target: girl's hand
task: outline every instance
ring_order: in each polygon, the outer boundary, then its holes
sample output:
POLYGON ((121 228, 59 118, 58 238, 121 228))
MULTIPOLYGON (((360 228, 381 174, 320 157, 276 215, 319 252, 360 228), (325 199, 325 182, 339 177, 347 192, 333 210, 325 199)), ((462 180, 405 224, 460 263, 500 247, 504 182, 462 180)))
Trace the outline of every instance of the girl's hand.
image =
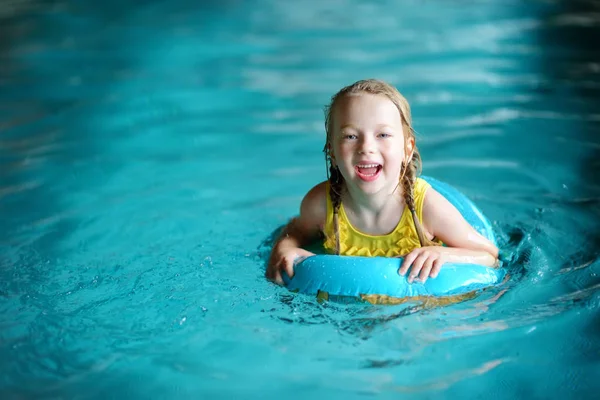
POLYGON ((285 271, 291 279, 294 275, 294 263, 311 256, 315 254, 301 248, 293 247, 286 247, 288 246, 282 248, 273 250, 271 254, 265 276, 270 280, 280 285, 284 283, 281 276, 281 271, 285 271))
POLYGON ((402 266, 398 271, 400 275, 404 276, 410 268, 410 273, 407 279, 409 283, 412 283, 416 278, 424 284, 429 277, 436 278, 443 264, 447 261, 443 246, 427 246, 425 247, 417 248, 405 256, 402 266))
POLYGON ((265 275, 267 279, 281 285, 284 283, 281 276, 281 272, 285 271, 291 279, 294 275, 294 263, 304 258, 314 255, 315 254, 305 250, 301 247, 307 245, 316 240, 321 238, 321 233, 327 218, 327 181, 324 181, 312 188, 306 195, 302 201, 301 205, 300 214, 297 218, 293 218, 282 231, 281 235, 272 249, 265 275))

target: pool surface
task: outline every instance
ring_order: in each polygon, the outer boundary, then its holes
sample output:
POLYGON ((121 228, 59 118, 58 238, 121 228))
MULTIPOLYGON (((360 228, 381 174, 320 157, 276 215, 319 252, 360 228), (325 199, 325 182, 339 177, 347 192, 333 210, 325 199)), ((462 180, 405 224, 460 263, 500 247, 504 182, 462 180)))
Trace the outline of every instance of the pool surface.
POLYGON ((15 1, 0 10, 0 399, 229 398, 430 399, 595 398, 600 388, 600 137, 600 22, 598 1, 436 0, 376 1, 343 0, 291 2, 275 1, 15 1), (300 200, 309 188, 325 178, 323 107, 340 87, 369 76, 395 84, 411 103, 425 174, 448 182, 469 196, 489 216, 507 258, 508 282, 461 303, 441 307, 415 303, 384 307, 326 302, 290 292, 263 279, 271 234, 298 212, 300 200))

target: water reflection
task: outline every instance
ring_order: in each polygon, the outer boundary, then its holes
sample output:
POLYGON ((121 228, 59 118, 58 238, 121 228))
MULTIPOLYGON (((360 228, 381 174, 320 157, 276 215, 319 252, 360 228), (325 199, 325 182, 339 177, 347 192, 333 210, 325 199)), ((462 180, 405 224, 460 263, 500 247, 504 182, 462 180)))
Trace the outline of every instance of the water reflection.
POLYGON ((265 369, 281 383, 298 388, 298 375, 315 384, 302 386, 308 395, 327 387, 336 393, 372 388, 374 393, 453 391, 463 398, 471 379, 497 373, 519 382, 505 389, 497 374, 478 384, 518 398, 539 380, 559 396, 572 385, 560 362, 584 378, 592 376, 585 362, 597 362, 599 215, 599 70, 597 2, 419 2, 400 7, 397 2, 309 2, 303 5, 266 1, 251 2, 124 2, 10 2, 15 9, 0 8, 0 211, 2 326, 2 372, 22 395, 129 394, 142 397, 170 386, 152 379, 146 391, 129 388, 123 377, 126 354, 148 362, 153 377, 171 376, 169 366, 237 383, 241 388, 256 385, 256 360, 264 360, 265 369), (322 105, 337 88, 365 75, 387 79, 399 86, 412 101, 428 173, 450 181, 484 207, 494 221, 508 259, 509 283, 451 307, 428 307, 421 303, 378 308, 319 302, 266 285, 261 275, 268 248, 253 253, 257 243, 296 209, 301 190, 322 174, 322 105), (432 370, 431 360, 448 360, 458 372, 417 379, 410 375, 432 370), (216 368, 193 359, 225 360, 237 351, 252 361, 246 370, 234 363, 216 368), (529 375, 541 365, 552 367, 550 377, 529 375), (280 370, 299 361, 293 380, 280 370), (176 328, 188 327, 198 335, 180 334, 172 340, 176 328), (157 340, 165 347, 166 361, 155 350, 157 340), (355 375, 365 370, 383 372, 379 375, 355 375), (538 350, 542 342, 555 361, 538 350), (353 389, 340 388, 352 377, 353 389), (246 220, 253 233, 242 231, 246 220), (98 338, 119 338, 105 344, 98 338), (225 340, 232 331, 244 333, 225 340), (211 174, 217 163, 222 174, 211 174))

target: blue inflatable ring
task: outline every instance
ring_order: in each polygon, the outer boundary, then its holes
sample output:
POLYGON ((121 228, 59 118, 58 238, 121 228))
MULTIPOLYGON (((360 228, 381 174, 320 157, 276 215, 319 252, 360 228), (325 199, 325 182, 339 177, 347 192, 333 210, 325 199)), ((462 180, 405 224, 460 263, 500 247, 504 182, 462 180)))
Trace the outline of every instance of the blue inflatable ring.
MULTIPOLYGON (((288 289, 307 294, 316 294, 321 290, 331 295, 356 297, 369 294, 384 295, 397 298, 424 296, 451 296, 485 288, 501 282, 505 274, 504 270, 473 264, 445 263, 436 278, 430 278, 424 283, 418 282, 408 283, 407 277, 398 274, 403 258, 341 256, 330 255, 314 255, 295 264, 293 280, 284 273, 283 278, 288 289)), ((452 203, 475 229, 495 244, 496 240, 490 223, 477 207, 466 196, 450 185, 429 177, 422 177, 436 190, 452 203)))

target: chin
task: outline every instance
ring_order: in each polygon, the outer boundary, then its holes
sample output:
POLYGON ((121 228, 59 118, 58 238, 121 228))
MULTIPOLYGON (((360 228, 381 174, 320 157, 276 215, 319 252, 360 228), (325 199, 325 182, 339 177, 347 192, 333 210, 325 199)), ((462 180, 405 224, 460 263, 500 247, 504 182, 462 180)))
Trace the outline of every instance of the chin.
POLYGON ((385 186, 378 182, 366 182, 360 181, 356 186, 363 192, 367 194, 375 194, 381 192, 385 187, 385 186))

